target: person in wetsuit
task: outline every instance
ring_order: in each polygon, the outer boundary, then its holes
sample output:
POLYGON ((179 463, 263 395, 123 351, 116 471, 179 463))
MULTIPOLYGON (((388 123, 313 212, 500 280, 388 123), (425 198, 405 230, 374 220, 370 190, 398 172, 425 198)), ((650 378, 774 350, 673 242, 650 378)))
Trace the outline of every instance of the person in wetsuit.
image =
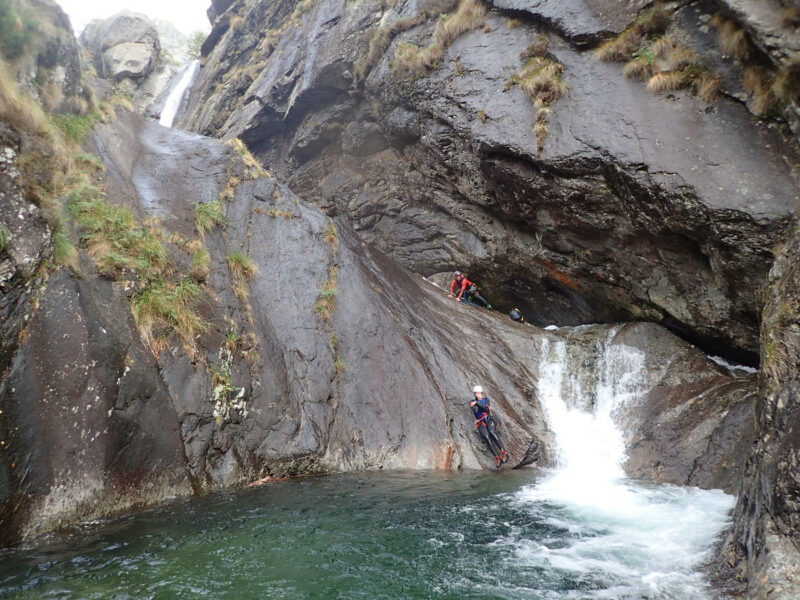
POLYGON ((474 399, 469 403, 476 420, 476 427, 495 458, 497 468, 507 461, 508 457, 503 445, 496 431, 496 424, 491 415, 491 408, 489 399, 483 395, 483 388, 477 385, 473 389, 474 399))
POLYGON ((451 283, 449 297, 453 297, 456 289, 460 290, 455 298, 459 302, 468 289, 473 298, 482 304, 487 310, 492 310, 492 307, 485 298, 481 296, 475 284, 467 279, 465 275, 459 271, 454 271, 454 278, 451 283))

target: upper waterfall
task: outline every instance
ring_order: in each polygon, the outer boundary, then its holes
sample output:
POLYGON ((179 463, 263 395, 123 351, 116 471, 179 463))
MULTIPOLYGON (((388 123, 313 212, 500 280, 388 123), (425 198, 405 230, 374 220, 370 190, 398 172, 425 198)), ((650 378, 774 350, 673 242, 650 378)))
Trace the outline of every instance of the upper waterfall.
POLYGON ((167 127, 171 127, 181 108, 186 98, 188 92, 196 79, 200 66, 200 60, 194 60, 185 67, 179 74, 170 90, 159 120, 160 124, 167 127))

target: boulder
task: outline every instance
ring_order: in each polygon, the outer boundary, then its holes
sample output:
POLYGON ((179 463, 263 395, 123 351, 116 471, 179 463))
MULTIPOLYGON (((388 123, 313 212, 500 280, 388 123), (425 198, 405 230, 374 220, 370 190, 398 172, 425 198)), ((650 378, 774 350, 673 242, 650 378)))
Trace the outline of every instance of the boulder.
POLYGON ((158 31, 154 23, 144 15, 128 11, 124 11, 107 19, 91 21, 84 29, 80 37, 80 42, 88 51, 98 74, 116 83, 127 78, 139 83, 151 73, 160 59, 160 43, 158 31))

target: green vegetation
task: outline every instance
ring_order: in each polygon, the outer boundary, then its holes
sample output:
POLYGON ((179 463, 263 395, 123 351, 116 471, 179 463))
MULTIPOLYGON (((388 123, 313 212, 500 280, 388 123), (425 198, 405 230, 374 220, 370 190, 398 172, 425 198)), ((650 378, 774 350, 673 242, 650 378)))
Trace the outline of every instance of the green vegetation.
POLYGON ((336 266, 330 266, 328 276, 319 292, 318 298, 315 304, 314 310, 319 317, 325 322, 329 322, 336 304, 336 297, 338 294, 337 282, 338 270, 336 266))
POLYGON ((74 271, 78 270, 78 255, 77 250, 71 241, 67 233, 63 229, 53 233, 51 237, 51 242, 53 246, 53 257, 56 264, 62 265, 67 267, 74 271))
POLYGON ((146 279, 161 277, 168 271, 170 263, 163 243, 161 231, 154 227, 148 227, 137 223, 131 212, 123 207, 108 203, 99 189, 84 183, 68 195, 68 210, 80 230, 82 240, 101 274, 112 277, 119 276, 124 270, 129 270, 146 279))
POLYGON ((341 357, 337 357, 334 362, 334 368, 337 375, 340 374, 346 370, 346 365, 345 361, 341 357))
POLYGON ((396 51, 392 71, 395 76, 405 79, 413 79, 422 75, 440 61, 446 49, 462 34, 478 28, 483 22, 486 10, 484 5, 478 0, 461 0, 457 10, 453 14, 441 16, 433 35, 433 41, 429 46, 422 48, 406 42, 399 44, 396 51))
POLYGON ((0 52, 6 59, 13 60, 21 56, 30 44, 36 32, 36 22, 31 11, 26 7, 20 7, 19 3, 12 0, 0 0, 0 52))
POLYGON ((270 217, 277 218, 283 218, 292 219, 297 218, 297 215, 289 211, 281 211, 275 207, 271 207, 265 211, 263 211, 265 215, 270 217))
POLYGON ((62 114, 53 116, 53 122, 63 133, 68 140, 78 145, 82 144, 98 119, 98 115, 92 114, 84 116, 80 116, 71 114, 62 114))
POLYGON ((245 169, 243 176, 243 180, 253 180, 264 177, 269 177, 269 173, 264 169, 259 161, 255 158, 242 140, 238 138, 233 138, 224 142, 239 155, 243 162, 245 169))
POLYGON ((227 262, 231 275, 234 293, 241 302, 247 303, 249 294, 248 283, 254 277, 257 272, 257 268, 254 262, 244 254, 235 250, 226 257, 227 262))
POLYGON ((336 228, 332 220, 322 232, 323 238, 330 246, 335 253, 338 248, 338 237, 336 228))
POLYGON ((162 280, 151 281, 143 291, 134 295, 131 301, 131 308, 138 328, 143 339, 156 355, 165 346, 168 335, 173 332, 179 337, 188 353, 193 357, 196 353, 196 337, 208 329, 208 325, 200 316, 195 308, 202 295, 202 291, 197 282, 189 278, 183 278, 178 284, 162 280))
POLYGON ((175 282, 169 278, 172 272, 170 259, 159 228, 137 222, 128 209, 107 202, 100 190, 85 183, 72 191, 68 198, 68 209, 80 232, 81 239, 100 273, 113 278, 135 277, 137 290, 131 300, 131 309, 142 338, 156 355, 166 346, 169 335, 176 334, 191 357, 196 354, 196 337, 209 328, 195 309, 203 294, 197 282, 187 276, 175 282))
POLYGON ((187 244, 187 248, 192 254, 192 260, 189 273, 191 277, 200 282, 205 281, 210 273, 211 257, 201 240, 193 240, 187 244))
POLYGON ((457 4, 457 0, 436 0, 430 4, 416 16, 398 20, 388 25, 378 27, 370 38, 367 52, 354 63, 353 74, 357 80, 363 80, 378 63, 395 37, 399 34, 423 23, 434 16, 443 15, 454 9, 457 4))
POLYGON ((562 97, 567 92, 568 87, 562 80, 564 69, 563 65, 552 58, 547 54, 548 42, 546 36, 539 35, 521 54, 521 58, 525 61, 521 70, 510 77, 506 84, 504 92, 517 85, 532 99, 537 112, 533 132, 537 139, 537 151, 541 152, 548 134, 547 119, 550 109, 550 105, 562 97))
POLYGON ((10 234, 6 228, 0 225, 0 254, 2 254, 10 240, 10 234))
POLYGON ((206 203, 197 203, 194 205, 195 219, 195 228, 198 234, 202 237, 208 232, 217 227, 224 225, 226 221, 222 211, 222 206, 220 200, 216 200, 206 203))
POLYGON ((186 39, 184 43, 184 48, 189 59, 192 60, 199 60, 201 57, 201 48, 207 36, 205 32, 197 30, 191 33, 186 39))
POLYGON ((601 45, 595 52, 595 57, 602 61, 613 62, 626 62, 623 73, 627 78, 647 82, 647 89, 654 93, 684 89, 689 89, 703 100, 709 102, 714 100, 720 88, 721 78, 702 62, 696 52, 679 44, 674 39, 664 34, 671 24, 671 12, 661 7, 656 6, 641 13, 637 20, 619 35, 601 45))

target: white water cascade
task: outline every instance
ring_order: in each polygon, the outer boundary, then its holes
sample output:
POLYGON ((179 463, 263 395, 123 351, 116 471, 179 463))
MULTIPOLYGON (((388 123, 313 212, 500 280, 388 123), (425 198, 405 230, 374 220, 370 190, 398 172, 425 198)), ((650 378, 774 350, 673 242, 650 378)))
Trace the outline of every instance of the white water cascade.
POLYGON ((598 350, 593 374, 581 377, 570 371, 570 351, 563 340, 546 344, 541 354, 538 395, 557 442, 557 466, 538 482, 514 494, 514 500, 533 510, 544 504, 556 509, 553 527, 571 532, 573 540, 567 546, 554 540, 514 540, 517 559, 530 566, 557 570, 573 580, 585 578, 604 581, 600 589, 582 591, 576 598, 677 598, 694 600, 711 596, 704 577, 699 571, 716 538, 726 525, 735 499, 721 492, 627 480, 623 468, 626 453, 624 436, 614 419, 618 408, 641 397, 648 389, 648 373, 643 368, 644 356, 638 349, 612 344, 614 330, 598 350))
POLYGON ((159 123, 164 126, 171 127, 181 108, 198 74, 200 66, 200 60, 194 60, 181 71, 177 77, 175 82, 171 88, 160 116, 159 123))

